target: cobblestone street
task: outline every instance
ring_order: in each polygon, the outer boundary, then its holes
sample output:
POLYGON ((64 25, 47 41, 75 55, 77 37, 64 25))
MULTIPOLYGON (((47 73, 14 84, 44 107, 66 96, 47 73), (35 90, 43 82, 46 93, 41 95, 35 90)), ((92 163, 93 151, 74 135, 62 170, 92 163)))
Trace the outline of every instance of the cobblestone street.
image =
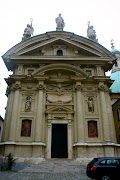
POLYGON ((9 171, 0 171, 0 179, 3 180, 89 180, 91 179, 86 176, 86 166, 84 165, 79 164, 79 162, 66 160, 54 160, 50 161, 42 161, 40 164, 36 165, 31 165, 31 166, 21 170, 17 172, 9 171))

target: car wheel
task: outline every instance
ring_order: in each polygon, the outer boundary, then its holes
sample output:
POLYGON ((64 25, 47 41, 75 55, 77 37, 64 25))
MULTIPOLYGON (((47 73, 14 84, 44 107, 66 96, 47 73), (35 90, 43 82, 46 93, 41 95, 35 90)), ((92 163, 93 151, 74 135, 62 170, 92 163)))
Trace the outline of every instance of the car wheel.
POLYGON ((108 175, 104 175, 101 179, 102 180, 110 180, 110 177, 108 175))

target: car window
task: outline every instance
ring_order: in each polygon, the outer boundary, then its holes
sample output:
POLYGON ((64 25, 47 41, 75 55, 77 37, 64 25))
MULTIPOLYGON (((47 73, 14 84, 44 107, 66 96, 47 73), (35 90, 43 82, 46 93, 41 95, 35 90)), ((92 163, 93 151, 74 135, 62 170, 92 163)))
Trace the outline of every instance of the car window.
POLYGON ((119 160, 115 159, 113 161, 114 166, 115 165, 119 165, 119 160))
POLYGON ((107 165, 119 165, 119 161, 116 159, 108 159, 107 161, 107 165))
POLYGON ((106 164, 106 160, 102 160, 100 163, 100 165, 105 165, 106 164))

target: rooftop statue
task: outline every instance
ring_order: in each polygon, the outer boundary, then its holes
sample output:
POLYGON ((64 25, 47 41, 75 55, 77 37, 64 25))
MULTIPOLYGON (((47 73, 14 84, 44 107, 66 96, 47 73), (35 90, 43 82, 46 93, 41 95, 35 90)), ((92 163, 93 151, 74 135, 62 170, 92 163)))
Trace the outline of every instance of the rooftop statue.
POLYGON ((94 30, 92 24, 90 27, 90 21, 88 21, 87 37, 88 37, 88 38, 95 41, 96 42, 98 42, 98 39, 96 39, 96 31, 94 30))
POLYGON ((32 18, 31 20, 31 25, 29 24, 27 24, 27 26, 24 31, 24 33, 22 39, 23 40, 24 40, 33 36, 34 28, 32 26, 32 18))
POLYGON ((65 25, 63 18, 62 19, 61 14, 59 14, 59 16, 54 20, 56 20, 57 28, 56 26, 56 31, 63 31, 63 29, 65 25))

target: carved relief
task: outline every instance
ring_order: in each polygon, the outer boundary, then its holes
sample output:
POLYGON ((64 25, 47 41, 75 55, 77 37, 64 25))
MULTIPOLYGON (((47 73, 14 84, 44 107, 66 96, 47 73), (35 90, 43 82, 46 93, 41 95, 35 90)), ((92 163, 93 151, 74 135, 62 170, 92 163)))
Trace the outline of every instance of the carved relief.
POLYGON ((73 89, 73 85, 72 84, 68 84, 59 83, 55 84, 48 84, 47 87, 47 91, 56 91, 58 95, 62 95, 64 90, 65 91, 71 90, 70 91, 73 89))
POLYGON ((70 103, 72 100, 72 94, 65 94, 59 95, 61 94, 57 95, 59 94, 48 94, 47 97, 47 101, 50 103, 70 103))
POLYGON ((66 119, 67 115, 61 114, 53 114, 52 118, 55 119, 66 119))

